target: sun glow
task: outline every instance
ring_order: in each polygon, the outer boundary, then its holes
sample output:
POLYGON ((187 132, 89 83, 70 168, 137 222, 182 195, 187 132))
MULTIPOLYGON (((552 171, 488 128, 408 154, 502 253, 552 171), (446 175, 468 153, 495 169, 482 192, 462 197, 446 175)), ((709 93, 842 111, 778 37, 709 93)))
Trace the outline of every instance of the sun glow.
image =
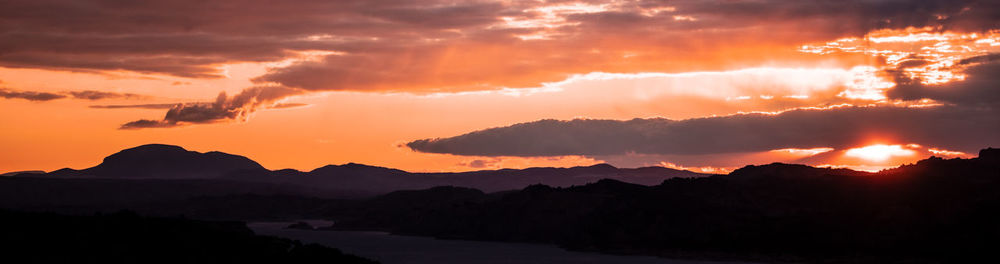
POLYGON ((781 153, 785 153, 797 156, 811 156, 835 150, 832 148, 817 148, 805 149, 789 148, 781 149, 773 150, 770 152, 781 153))
POLYGON ((945 150, 943 149, 931 148, 927 150, 935 155, 952 156, 967 156, 968 154, 963 152, 957 151, 945 150))
POLYGON ((911 156, 916 154, 916 152, 912 150, 904 148, 902 145, 892 145, 877 144, 858 148, 849 149, 845 153, 846 156, 858 158, 870 161, 879 162, 886 161, 893 157, 902 156, 911 156))
POLYGON ((662 167, 680 170, 684 170, 701 173, 716 174, 725 174, 733 171, 736 168, 716 167, 709 166, 697 167, 688 167, 664 161, 657 164, 662 167))
POLYGON ((849 71, 853 74, 853 79, 845 85, 847 88, 838 95, 845 98, 854 99, 873 100, 877 101, 886 99, 885 91, 895 86, 893 82, 886 80, 879 75, 880 70, 874 67, 868 66, 856 66, 849 71))

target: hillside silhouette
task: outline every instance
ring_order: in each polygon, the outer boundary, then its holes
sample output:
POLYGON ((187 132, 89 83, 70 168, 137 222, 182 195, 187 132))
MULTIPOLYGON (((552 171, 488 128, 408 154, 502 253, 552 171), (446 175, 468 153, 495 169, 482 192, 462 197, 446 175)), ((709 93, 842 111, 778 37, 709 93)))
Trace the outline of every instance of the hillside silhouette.
POLYGON ((779 163, 746 166, 726 175, 657 176, 658 168, 620 169, 607 165, 567 168, 539 168, 453 173, 423 174, 358 164, 332 165, 310 171, 250 169, 224 173, 209 179, 129 179, 93 176, 33 175, 0 178, 0 207, 82 214, 130 209, 145 215, 171 216, 223 220, 273 220, 328 219, 337 223, 319 230, 373 230, 440 238, 557 244, 573 250, 724 260, 752 260, 769 262, 888 263, 928 263, 969 262, 992 257, 992 246, 1000 236, 1000 168, 1000 149, 988 148, 972 159, 944 159, 935 157, 876 173, 779 163), (339 183, 342 192, 363 184, 386 184, 380 188, 407 187, 378 195, 337 196, 327 188, 305 192, 303 186, 339 183), (534 183, 504 191, 476 189, 467 185, 507 186, 492 183, 506 178, 534 183), (654 184, 636 184, 600 175, 661 180, 654 184), (443 186, 418 187, 425 185, 405 183, 428 178, 443 186), (552 186, 538 182, 558 182, 566 185, 552 186))
POLYGON ((436 188, 423 191, 390 194, 366 201, 359 212, 352 212, 329 229, 389 231, 398 234, 432 236, 440 238, 553 243, 570 249, 625 254, 644 254, 674 257, 771 261, 906 263, 973 261, 993 258, 995 241, 1000 238, 1000 171, 1000 149, 985 149, 974 159, 950 159, 932 158, 878 173, 871 173, 775 163, 761 166, 747 166, 730 174, 701 178, 668 179, 656 186, 645 186, 610 180, 565 188, 535 185, 497 197, 461 188, 436 188))

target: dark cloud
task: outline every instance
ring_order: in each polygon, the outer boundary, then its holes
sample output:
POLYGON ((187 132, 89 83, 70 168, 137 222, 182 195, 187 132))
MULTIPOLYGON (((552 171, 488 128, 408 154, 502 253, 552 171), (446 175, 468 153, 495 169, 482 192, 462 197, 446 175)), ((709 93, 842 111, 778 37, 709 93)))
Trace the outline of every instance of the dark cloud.
MULTIPOLYGON (((940 30, 971 31, 1000 28, 1000 6, 990 1, 958 0, 876 0, 812 1, 784 0, 738 1, 582 1, 605 9, 549 13, 542 7, 571 1, 342 0, 248 1, 155 0, 138 2, 113 0, 8 0, 0 5, 0 66, 80 71, 124 70, 196 78, 221 77, 218 66, 225 63, 277 61, 296 57, 307 51, 328 52, 317 60, 304 60, 273 69, 253 80, 261 85, 290 87, 310 91, 339 90, 422 93, 496 89, 506 87, 534 87, 544 82, 559 81, 573 74, 593 72, 663 72, 716 70, 810 56, 794 50, 798 45, 848 36, 861 36, 872 29, 932 26, 940 30)), ((236 120, 257 107, 237 96, 259 92, 252 88, 221 104, 184 104, 171 108, 161 122, 172 124, 236 120)))
POLYGON ((144 99, 151 98, 148 96, 129 93, 122 93, 98 91, 93 90, 73 91, 60 92, 56 93, 50 92, 21 91, 3 88, 0 88, 0 97, 11 99, 17 98, 30 100, 33 101, 48 101, 57 99, 70 98, 90 100, 117 99, 144 99))
POLYGON ((123 93, 109 92, 90 90, 85 90, 83 91, 70 91, 66 93, 77 99, 95 100, 108 99, 144 99, 149 97, 130 93, 123 93))
MULTIPOLYGON (((90 108, 111 109, 123 109, 127 108, 146 109, 169 109, 185 103, 168 103, 166 104, 144 104, 122 105, 93 105, 89 106, 90 108)), ((207 103, 200 103, 203 104, 209 104, 207 103)))
MULTIPOLYGON (((847 36, 860 36, 873 29, 935 26, 941 30, 980 30, 996 28, 999 8, 986 2, 975 1, 808 1, 771 0, 767 1, 637 1, 611 4, 611 10, 568 14, 562 16, 571 27, 508 29, 499 28, 466 30, 460 38, 446 37, 434 42, 412 41, 407 45, 377 43, 373 46, 392 46, 392 49, 368 48, 330 56, 318 62, 306 62, 275 70, 256 80, 312 90, 359 90, 424 92, 534 86, 542 82, 557 81, 573 73, 600 71, 609 72, 635 72, 691 70, 729 63, 737 65, 749 61, 765 61, 782 56, 793 56, 766 47, 748 53, 743 47, 764 46, 792 46, 806 42, 825 41, 847 36), (521 41, 516 35, 543 34, 543 40, 521 41), (671 7, 675 11, 648 13, 658 7, 671 7), (637 59, 622 60, 625 52, 634 52, 637 59), (677 20, 674 16, 688 16, 694 21, 677 20)), ((504 13, 509 20, 530 19, 548 15, 532 9, 539 4, 521 3, 507 8, 521 11, 504 13)))
POLYGON ((554 19, 538 7, 569 2, 551 1, 344 0, 340 1, 303 0, 278 2, 262 0, 236 1, 154 0, 139 4, 113 0, 13 0, 0 3, 0 46, 1 66, 89 71, 124 70, 200 78, 221 76, 217 66, 222 63, 275 61, 295 56, 296 52, 319 51, 337 52, 317 62, 305 62, 278 69, 256 80, 311 90, 442 91, 534 86, 540 82, 558 80, 570 74, 592 72, 643 72, 716 67, 722 62, 770 61, 778 55, 789 56, 770 47, 792 47, 806 42, 825 41, 844 36, 859 36, 872 29, 933 26, 945 30, 979 30, 999 28, 1000 8, 990 1, 944 0, 903 1, 890 0, 803 1, 791 0, 735 1, 582 1, 593 4, 604 4, 606 11, 556 14, 554 25, 531 24, 539 19, 554 19), (624 52, 641 53, 632 60, 621 59, 624 52), (542 38, 526 41, 518 37, 537 33, 542 38), (689 16, 694 21, 678 20, 673 16, 689 16), (768 47, 745 53, 746 47, 768 47), (732 53, 718 52, 726 48, 736 49, 732 53), (670 6, 672 11, 652 12, 670 6), (523 22, 513 27, 505 21, 523 22))
POLYGON ((125 70, 154 73, 162 73, 186 77, 221 77, 215 65, 228 62, 273 61, 289 57, 293 51, 318 50, 348 50, 363 47, 374 37, 390 40, 402 37, 429 36, 445 29, 459 29, 491 22, 497 18, 492 10, 500 9, 498 3, 477 1, 455 4, 448 1, 366 1, 362 0, 330 1, 310 0, 279 2, 261 0, 239 1, 155 0, 140 5, 113 0, 14 0, 0 2, 0 37, 9 41, 0 42, 0 66, 81 70, 125 70), (317 35, 332 36, 328 39, 309 39, 317 35))
POLYGON ((965 65, 981 63, 989 63, 998 60, 1000 60, 1000 53, 996 53, 994 54, 990 54, 979 56, 964 59, 960 60, 958 64, 961 65, 965 65))
POLYGON ((162 120, 152 120, 142 119, 134 121, 121 125, 120 129, 127 130, 133 129, 150 128, 167 128, 171 127, 180 126, 180 124, 162 120))
POLYGON ((20 91, 3 88, 0 88, 0 97, 8 99, 24 99, 32 101, 46 101, 64 98, 66 97, 66 95, 54 93, 45 92, 25 91, 20 91))
POLYGON ((626 121, 608 120, 574 120, 570 121, 544 120, 478 131, 455 137, 417 140, 406 144, 412 149, 423 152, 486 156, 618 155, 631 153, 644 154, 709 154, 765 151, 784 148, 851 147, 873 140, 923 144, 957 150, 970 151, 984 146, 1000 144, 1000 115, 990 109, 951 107, 921 108, 891 107, 844 107, 825 110, 804 109, 788 111, 777 115, 751 114, 681 120, 655 119, 635 119, 626 121))
POLYGON ((490 160, 476 159, 470 161, 459 163, 459 165, 478 169, 490 167, 494 167, 499 161, 500 160, 490 160))
POLYGON ((788 20, 809 23, 815 26, 822 26, 818 30, 833 30, 858 34, 874 29, 893 28, 898 29, 910 27, 940 27, 944 30, 965 30, 978 31, 1000 27, 996 19, 1000 17, 1000 10, 992 1, 970 0, 867 0, 845 1, 832 0, 810 1, 780 0, 766 0, 764 1, 691 1, 698 3, 690 5, 690 9, 678 9, 682 12, 689 11, 697 15, 720 17, 738 21, 748 21, 752 23, 770 19, 777 20, 788 20))
POLYGON ((270 106, 278 100, 294 95, 302 93, 301 90, 283 87, 262 86, 250 88, 230 97, 224 92, 220 93, 213 103, 185 103, 172 105, 162 120, 139 120, 123 124, 119 129, 160 128, 180 126, 188 124, 201 124, 236 120, 245 121, 252 113, 261 108, 270 106))
POLYGON ((966 80, 962 81, 938 85, 930 85, 922 84, 920 79, 907 77, 902 71, 903 67, 888 72, 897 85, 891 89, 887 91, 887 96, 893 99, 910 100, 931 99, 942 102, 972 106, 977 105, 1000 105, 1000 54, 991 54, 970 58, 960 61, 958 67, 965 67, 966 80))

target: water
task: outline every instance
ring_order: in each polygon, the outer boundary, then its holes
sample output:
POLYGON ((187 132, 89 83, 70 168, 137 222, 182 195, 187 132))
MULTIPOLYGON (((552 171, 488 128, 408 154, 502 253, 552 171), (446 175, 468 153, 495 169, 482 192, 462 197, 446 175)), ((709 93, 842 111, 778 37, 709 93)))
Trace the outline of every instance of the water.
MULTIPOLYGON (((251 223, 247 225, 258 234, 275 236, 298 240, 307 243, 316 243, 340 249, 346 253, 377 260, 384 264, 464 263, 473 264, 527 263, 542 264, 555 263, 626 264, 721 264, 725 262, 675 260, 644 256, 622 256, 568 251, 552 245, 454 240, 440 240, 426 237, 398 236, 382 232, 344 231, 321 231, 284 229, 291 223, 251 223)), ((324 226, 323 223, 313 222, 314 226, 324 226)))

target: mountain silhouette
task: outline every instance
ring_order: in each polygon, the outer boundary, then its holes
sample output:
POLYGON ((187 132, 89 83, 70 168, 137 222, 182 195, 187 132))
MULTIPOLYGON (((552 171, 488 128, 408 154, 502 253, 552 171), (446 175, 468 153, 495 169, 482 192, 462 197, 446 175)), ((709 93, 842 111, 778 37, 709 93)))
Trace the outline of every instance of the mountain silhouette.
MULTIPOLYGON (((232 196, 235 204, 249 201, 245 195, 314 197, 324 199, 365 198, 400 190, 416 190, 442 186, 473 188, 487 192, 518 190, 534 184, 565 187, 593 182, 606 178, 654 186, 666 179, 677 177, 704 177, 708 175, 659 167, 621 169, 605 164, 567 168, 530 168, 521 170, 509 169, 448 173, 413 173, 395 169, 353 163, 326 166, 305 172, 291 169, 269 170, 246 157, 219 152, 200 153, 169 145, 151 144, 123 150, 109 156, 96 166, 80 170, 64 169, 42 174, 22 174, 0 178, 0 207, 36 210, 50 210, 84 212, 95 210, 108 211, 124 208, 159 208, 163 211, 202 215, 229 220, 233 216, 265 216, 267 212, 288 212, 277 205, 267 210, 243 211, 227 215, 197 209, 206 207, 186 203, 206 197, 232 196)), ((307 199, 301 199, 307 204, 315 203, 307 199)), ((143 213, 157 213, 149 210, 143 213)), ((222 203, 217 208, 225 208, 222 203)))
POLYGON ((653 167, 629 169, 619 169, 607 164, 566 168, 538 168, 489 170, 448 173, 413 173, 395 169, 352 163, 342 165, 329 165, 307 172, 288 169, 272 171, 262 169, 234 171, 223 178, 233 180, 267 182, 289 184, 332 190, 352 190, 373 193, 384 193, 397 190, 424 189, 436 186, 456 186, 474 188, 489 192, 520 189, 532 184, 544 184, 554 186, 568 186, 584 184, 607 178, 640 184, 654 185, 666 179, 677 177, 704 177, 709 175, 660 167, 653 167))
POLYGON ((97 166, 77 171, 65 169, 53 172, 51 176, 62 177, 122 178, 137 179, 174 179, 181 178, 194 179, 217 178, 234 171, 243 170, 264 169, 261 165, 245 157, 219 152, 211 152, 201 153, 187 150, 177 146, 158 144, 148 144, 120 151, 107 157, 97 166))
POLYGON ((703 177, 708 175, 693 172, 659 167, 620 169, 607 164, 566 168, 531 168, 520 170, 506 169, 448 173, 413 173, 395 169, 352 163, 340 165, 328 165, 306 172, 291 169, 269 170, 246 157, 219 152, 200 153, 169 145, 150 144, 124 150, 107 157, 99 165, 82 170, 62 169, 38 176, 50 178, 156 179, 199 179, 222 180, 233 182, 266 183, 284 186, 295 186, 311 193, 322 192, 352 195, 374 195, 398 190, 423 189, 446 185, 474 188, 489 192, 520 189, 532 184, 544 184, 552 186, 567 186, 584 184, 606 178, 641 184, 654 185, 666 179, 676 177, 703 177))

